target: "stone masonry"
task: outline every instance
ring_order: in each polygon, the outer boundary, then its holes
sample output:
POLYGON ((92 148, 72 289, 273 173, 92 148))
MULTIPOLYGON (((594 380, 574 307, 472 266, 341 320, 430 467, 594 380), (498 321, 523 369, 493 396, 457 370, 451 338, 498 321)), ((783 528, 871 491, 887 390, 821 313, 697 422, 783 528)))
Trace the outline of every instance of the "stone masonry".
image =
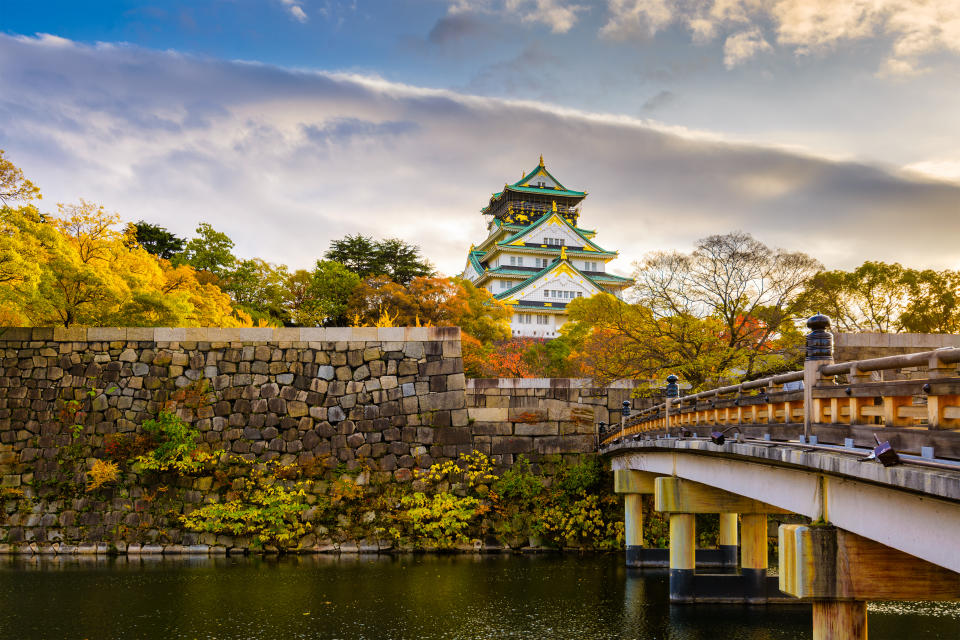
MULTIPOLYGON (((37 501, 30 514, 0 513, 0 544, 82 538, 93 545, 102 540, 106 529, 128 515, 112 513, 125 505, 99 504, 87 511, 102 512, 100 518, 85 514, 88 526, 80 527, 75 509, 63 501, 43 502, 44 478, 56 473, 65 449, 81 446, 78 457, 89 462, 104 455, 104 436, 115 433, 133 433, 171 400, 176 400, 180 417, 201 431, 205 449, 229 451, 251 460, 323 465, 330 469, 355 470, 362 464, 381 481, 409 482, 415 470, 477 450, 492 456, 497 465, 510 466, 521 453, 535 463, 548 459, 572 461, 595 451, 594 422, 609 415, 629 389, 593 390, 581 381, 498 381, 465 381, 458 328, 289 328, 213 329, 113 328, 0 328, 0 485, 37 501), (76 419, 62 415, 69 401, 80 407, 76 419), (69 428, 74 421, 84 424, 83 438, 75 438, 69 428), (190 406, 191 392, 202 401, 190 406)), ((205 487, 194 487, 199 502, 205 487)))

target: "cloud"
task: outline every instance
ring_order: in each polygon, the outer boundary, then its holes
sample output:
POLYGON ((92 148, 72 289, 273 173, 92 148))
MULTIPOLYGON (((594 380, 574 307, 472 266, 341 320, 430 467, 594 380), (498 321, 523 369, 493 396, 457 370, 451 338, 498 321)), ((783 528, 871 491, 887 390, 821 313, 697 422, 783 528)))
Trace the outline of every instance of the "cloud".
POLYGON ((427 39, 432 44, 441 45, 451 42, 458 41, 468 37, 484 35, 489 29, 486 23, 470 13, 454 13, 442 17, 436 22, 428 34, 427 39))
POLYGON ((588 6, 574 3, 567 0, 453 0, 449 5, 450 15, 471 14, 491 14, 513 19, 519 19, 522 23, 546 25, 554 33, 567 33, 578 22, 580 14, 589 10, 588 6))
POLYGON ((727 38, 724 44, 724 63, 727 68, 732 68, 751 58, 759 52, 768 51, 772 48, 762 35, 759 29, 754 28, 749 30, 738 33, 727 38))
POLYGON ((954 0, 607 0, 608 20, 599 33, 609 38, 621 40, 649 38, 673 25, 688 28, 695 42, 704 43, 725 33, 724 60, 728 67, 739 64, 760 52, 774 50, 767 40, 774 36, 777 43, 799 55, 820 54, 857 40, 880 39, 889 42, 890 49, 879 71, 884 74, 905 75, 923 70, 919 63, 923 57, 940 52, 960 53, 960 3, 954 0))
POLYGON ((305 23, 309 20, 307 15, 301 6, 301 0, 279 0, 288 11, 292 17, 301 23, 305 23))
POLYGON ((127 45, 89 46, 62 39, 0 36, 0 147, 44 192, 46 206, 87 197, 131 220, 145 219, 187 236, 203 220, 235 239, 238 253, 306 268, 327 249, 330 241, 349 233, 399 237, 417 244, 447 274, 461 270, 467 248, 487 235, 479 210, 496 190, 535 164, 541 151, 551 172, 571 188, 589 190, 581 223, 598 231, 599 244, 621 252, 620 270, 647 251, 662 248, 688 249, 697 238, 743 228, 771 245, 807 251, 831 266, 849 267, 873 258, 920 266, 956 267, 956 239, 960 234, 960 183, 860 163, 835 161, 790 149, 743 143, 716 133, 693 131, 621 115, 586 112, 525 101, 492 99, 396 83, 370 76, 295 70, 149 50, 127 45))
POLYGON ((654 111, 674 101, 676 96, 672 91, 666 90, 661 90, 658 93, 646 100, 642 106, 642 111, 654 111))

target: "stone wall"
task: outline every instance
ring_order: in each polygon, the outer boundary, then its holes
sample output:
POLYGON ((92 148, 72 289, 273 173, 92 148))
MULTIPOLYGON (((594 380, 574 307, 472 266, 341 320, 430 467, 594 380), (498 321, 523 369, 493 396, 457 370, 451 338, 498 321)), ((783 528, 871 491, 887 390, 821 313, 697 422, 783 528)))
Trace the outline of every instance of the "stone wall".
MULTIPOLYGON (((59 489, 73 460, 73 484, 82 488, 85 470, 105 453, 106 435, 137 432, 141 424, 172 403, 183 420, 198 428, 207 451, 227 451, 251 461, 275 461, 327 468, 327 478, 363 467, 377 482, 408 482, 416 470, 477 450, 491 455, 497 464, 510 466, 521 453, 536 463, 571 461, 594 450, 594 407, 606 413, 611 400, 602 393, 562 381, 546 385, 547 393, 518 383, 498 385, 464 379, 458 328, 169 329, 137 328, 0 329, 0 476, 8 497, 18 492, 31 506, 6 501, 0 519, 0 545, 101 543, 120 525, 135 533, 126 542, 155 542, 159 530, 170 545, 197 544, 198 536, 179 531, 173 521, 153 520, 137 506, 147 488, 135 487, 127 495, 98 500, 80 493, 66 500, 59 489), (75 422, 83 425, 79 436, 70 431, 75 422)), ((203 502, 211 489, 211 478, 198 478, 181 487, 188 502, 203 502)))

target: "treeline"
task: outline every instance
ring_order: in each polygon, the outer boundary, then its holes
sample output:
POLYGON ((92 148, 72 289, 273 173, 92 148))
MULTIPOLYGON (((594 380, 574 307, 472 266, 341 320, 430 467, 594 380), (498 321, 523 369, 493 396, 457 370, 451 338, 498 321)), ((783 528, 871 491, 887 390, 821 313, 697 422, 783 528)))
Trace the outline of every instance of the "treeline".
POLYGON ((568 320, 554 341, 510 337, 510 309, 467 281, 439 276, 419 248, 399 240, 350 235, 335 241, 310 270, 294 270, 256 258, 236 257, 232 239, 203 222, 192 238, 180 238, 163 227, 143 221, 121 226, 120 218, 93 204, 60 205, 56 214, 42 213, 35 205, 40 191, 0 154, 0 326, 461 326, 465 370, 471 377, 592 377, 601 382, 621 378, 656 380, 671 371, 698 389, 724 380, 765 376, 801 366, 804 319, 819 311, 832 317, 836 331, 960 333, 960 272, 913 269, 871 260, 850 271, 826 271, 818 260, 804 253, 770 248, 743 231, 703 238, 690 253, 656 252, 633 264, 636 284, 622 300, 606 294, 571 300, 568 320))
POLYGON ((207 223, 200 223, 192 238, 181 238, 159 225, 143 221, 122 225, 120 217, 84 200, 76 205, 59 205, 56 214, 41 212, 35 203, 41 198, 40 191, 0 153, 0 326, 461 326, 470 345, 486 346, 510 338, 509 310, 485 291, 463 281, 438 276, 419 248, 397 239, 379 240, 354 234, 335 241, 310 270, 294 270, 256 258, 246 259, 234 255, 234 241, 207 223))
POLYGON ((604 380, 623 378, 658 380, 673 372, 698 390, 729 380, 757 378, 802 367, 805 319, 818 312, 832 318, 834 332, 893 332, 960 333, 960 272, 910 269, 897 264, 869 261, 852 271, 825 270, 819 261, 804 253, 772 249, 742 231, 700 239, 691 253, 656 252, 633 264, 636 283, 623 301, 606 294, 575 300, 569 306, 570 321, 561 330, 562 336, 551 343, 529 344, 513 356, 528 369, 558 375, 582 375, 604 380))

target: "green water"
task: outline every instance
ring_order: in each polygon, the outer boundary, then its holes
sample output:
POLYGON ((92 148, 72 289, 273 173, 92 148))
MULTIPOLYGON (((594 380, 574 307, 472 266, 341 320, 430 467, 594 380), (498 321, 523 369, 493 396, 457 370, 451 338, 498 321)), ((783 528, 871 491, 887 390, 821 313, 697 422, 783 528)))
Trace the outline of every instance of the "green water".
MULTIPOLYGON (((668 606, 666 574, 626 570, 620 557, 497 556, 311 557, 275 559, 250 558, 146 559, 0 558, 0 639, 221 639, 470 639, 474 638, 587 639, 641 638, 681 640, 810 638, 809 607, 668 606)), ((960 639, 960 604, 871 605, 869 620, 871 640, 937 638, 960 639)))

